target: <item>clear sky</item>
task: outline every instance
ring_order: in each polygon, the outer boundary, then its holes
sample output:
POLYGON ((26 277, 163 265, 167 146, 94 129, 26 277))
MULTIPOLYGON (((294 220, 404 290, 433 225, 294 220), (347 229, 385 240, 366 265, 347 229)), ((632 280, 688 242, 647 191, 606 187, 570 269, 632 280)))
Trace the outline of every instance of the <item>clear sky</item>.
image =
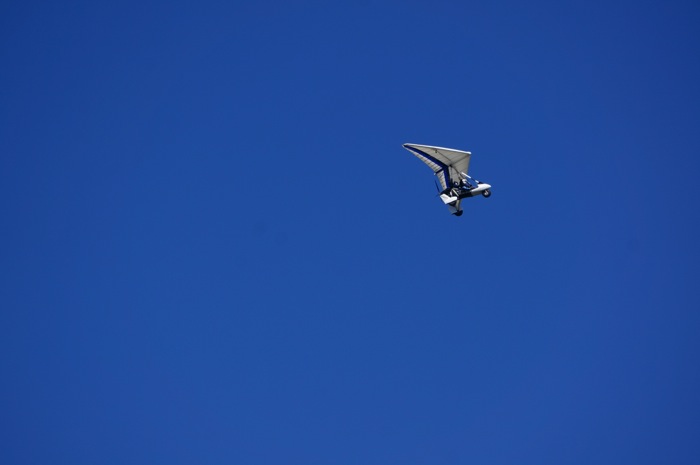
POLYGON ((0 11, 0 456, 2 464, 616 464, 700 464, 700 245, 698 174, 700 166, 700 3, 689 1, 466 2, 358 0, 350 2, 121 1, 3 2, 0 11), (472 151, 471 175, 494 186, 492 197, 465 200, 463 217, 452 217, 436 196, 431 171, 401 146, 405 141, 472 151))

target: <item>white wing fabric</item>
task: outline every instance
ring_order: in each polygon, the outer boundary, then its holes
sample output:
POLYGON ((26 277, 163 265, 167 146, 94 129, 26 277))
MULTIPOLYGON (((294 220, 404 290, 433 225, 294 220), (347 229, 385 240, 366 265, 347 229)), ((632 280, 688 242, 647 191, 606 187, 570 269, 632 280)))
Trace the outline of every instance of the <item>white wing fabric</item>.
POLYGON ((432 169, 437 177, 443 190, 452 186, 453 182, 461 180, 460 173, 468 174, 468 171, 471 153, 447 148, 413 144, 407 144, 402 145, 432 169))

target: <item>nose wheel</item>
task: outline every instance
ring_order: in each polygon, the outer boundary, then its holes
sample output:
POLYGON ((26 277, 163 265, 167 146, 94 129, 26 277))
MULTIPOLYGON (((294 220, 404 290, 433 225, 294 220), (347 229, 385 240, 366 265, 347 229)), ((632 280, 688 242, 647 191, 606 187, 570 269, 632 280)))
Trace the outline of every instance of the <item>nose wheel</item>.
POLYGON ((487 198, 491 196, 491 192, 490 190, 486 190, 482 193, 483 197, 487 198))

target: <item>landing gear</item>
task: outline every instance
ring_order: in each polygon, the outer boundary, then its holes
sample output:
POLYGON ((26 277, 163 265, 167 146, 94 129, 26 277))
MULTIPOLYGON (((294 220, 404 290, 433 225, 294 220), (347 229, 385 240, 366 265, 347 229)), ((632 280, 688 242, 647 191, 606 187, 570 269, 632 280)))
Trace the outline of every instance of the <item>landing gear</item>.
POLYGON ((482 195, 486 198, 490 197, 491 195, 491 194, 490 190, 487 190, 483 191, 482 195))
POLYGON ((461 210, 456 212, 453 214, 456 216, 461 216, 463 214, 463 210, 461 210))

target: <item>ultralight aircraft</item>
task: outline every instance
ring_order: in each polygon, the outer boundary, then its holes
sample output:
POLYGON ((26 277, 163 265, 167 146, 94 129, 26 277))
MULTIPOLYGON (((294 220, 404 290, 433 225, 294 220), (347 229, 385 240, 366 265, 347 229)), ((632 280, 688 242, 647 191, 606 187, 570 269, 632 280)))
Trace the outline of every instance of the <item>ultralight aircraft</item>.
POLYGON ((461 205, 462 199, 481 195, 487 198, 491 195, 490 184, 482 183, 468 175, 471 152, 439 147, 406 143, 402 145, 432 169, 439 182, 438 192, 440 197, 451 213, 456 216, 461 216, 463 212, 461 205))

